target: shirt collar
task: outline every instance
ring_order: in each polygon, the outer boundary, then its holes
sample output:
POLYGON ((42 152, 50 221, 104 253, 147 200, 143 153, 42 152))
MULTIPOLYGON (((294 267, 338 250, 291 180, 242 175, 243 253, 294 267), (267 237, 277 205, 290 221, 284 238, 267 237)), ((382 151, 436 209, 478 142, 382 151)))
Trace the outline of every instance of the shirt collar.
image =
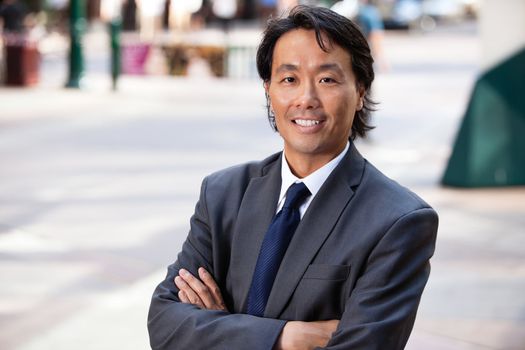
POLYGON ((303 182, 309 190, 311 194, 310 199, 313 199, 330 174, 340 162, 349 149, 349 142, 347 142, 345 149, 329 162, 311 174, 301 179, 295 176, 292 172, 286 159, 284 151, 283 152, 283 159, 281 163, 281 177, 282 181, 280 194, 278 204, 282 201, 286 194, 286 192, 291 185, 296 182, 303 182))

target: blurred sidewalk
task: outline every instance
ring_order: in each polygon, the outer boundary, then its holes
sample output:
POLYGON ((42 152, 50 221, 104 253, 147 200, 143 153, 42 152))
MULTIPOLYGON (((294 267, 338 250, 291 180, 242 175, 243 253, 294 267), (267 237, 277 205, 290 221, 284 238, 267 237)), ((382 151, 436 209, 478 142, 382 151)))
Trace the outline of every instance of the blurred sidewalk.
MULTIPOLYGON (((105 73, 106 45, 101 36, 87 47, 87 89, 80 91, 61 89, 66 77, 61 50, 45 58, 42 86, 31 89, 0 89, 0 245, 0 342, 2 349, 38 350, 53 349, 148 349, 146 317, 151 293, 164 274, 166 266, 174 259, 186 234, 202 178, 211 172, 236 163, 262 158, 280 149, 280 138, 271 131, 266 120, 262 84, 256 80, 200 79, 153 76, 121 78, 119 92, 110 93, 110 77, 105 73)), ((525 188, 462 190, 442 188, 438 183, 477 72, 478 45, 474 30, 468 28, 450 28, 430 34, 389 33, 384 46, 393 70, 378 74, 374 94, 381 103, 373 121, 376 126, 369 140, 357 144, 364 156, 386 173, 425 198, 440 213, 440 228, 430 281, 424 293, 414 331, 407 350, 488 349, 525 350, 525 188)))

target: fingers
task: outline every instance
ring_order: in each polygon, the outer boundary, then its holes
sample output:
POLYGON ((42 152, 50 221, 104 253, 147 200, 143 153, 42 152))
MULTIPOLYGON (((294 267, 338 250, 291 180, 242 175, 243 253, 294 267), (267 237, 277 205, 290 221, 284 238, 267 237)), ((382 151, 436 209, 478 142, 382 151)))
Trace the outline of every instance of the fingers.
POLYGON ((175 284, 180 290, 178 294, 180 300, 184 303, 189 303, 197 306, 201 308, 205 307, 203 302, 199 296, 191 287, 181 276, 177 276, 174 280, 175 284))
POLYGON ((191 302, 184 291, 182 290, 180 290, 178 294, 178 296, 181 302, 186 303, 191 303, 191 302))
POLYGON ((205 269, 201 267, 198 271, 199 276, 202 281, 206 286, 210 292, 213 299, 215 308, 221 310, 226 310, 225 303, 224 303, 220 289, 213 278, 210 273, 208 273, 205 269))
POLYGON ((192 304, 193 304, 202 308, 209 308, 209 307, 213 300, 211 294, 208 289, 204 284, 185 269, 179 269, 179 276, 175 277, 175 282, 178 288, 184 292, 192 304))
POLYGON ((201 268, 199 270, 199 277, 206 280, 205 284, 200 280, 184 269, 179 269, 179 275, 175 279, 175 283, 182 292, 182 298, 179 294, 179 299, 183 302, 190 303, 199 307, 212 310, 226 310, 224 303, 220 294, 220 291, 213 278, 205 269, 201 268))

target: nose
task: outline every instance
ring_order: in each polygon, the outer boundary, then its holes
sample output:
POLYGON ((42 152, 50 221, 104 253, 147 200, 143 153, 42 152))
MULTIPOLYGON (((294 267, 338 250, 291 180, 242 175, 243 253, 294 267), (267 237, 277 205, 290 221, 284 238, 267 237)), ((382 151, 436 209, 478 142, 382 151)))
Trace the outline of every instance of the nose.
POLYGON ((318 108, 320 104, 318 93, 315 83, 311 82, 306 82, 302 84, 301 89, 299 89, 299 93, 296 105, 296 107, 305 110, 309 110, 318 108))

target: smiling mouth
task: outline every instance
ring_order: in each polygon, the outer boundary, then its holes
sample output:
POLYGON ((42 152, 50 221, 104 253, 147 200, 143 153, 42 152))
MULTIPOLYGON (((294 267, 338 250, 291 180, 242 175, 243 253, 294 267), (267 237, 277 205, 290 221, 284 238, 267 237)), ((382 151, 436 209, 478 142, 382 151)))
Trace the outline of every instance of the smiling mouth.
POLYGON ((295 119, 293 122, 301 126, 306 127, 311 127, 317 125, 321 123, 321 121, 317 120, 296 119, 295 119))

